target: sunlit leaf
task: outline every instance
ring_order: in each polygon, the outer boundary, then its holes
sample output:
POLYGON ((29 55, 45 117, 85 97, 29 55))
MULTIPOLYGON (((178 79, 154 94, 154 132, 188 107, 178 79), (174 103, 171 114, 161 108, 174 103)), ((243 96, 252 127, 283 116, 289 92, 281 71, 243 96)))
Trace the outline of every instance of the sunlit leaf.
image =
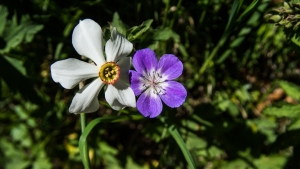
POLYGON ((296 85, 293 83, 285 81, 280 81, 279 84, 283 90, 284 90, 287 95, 292 97, 293 98, 297 100, 300 100, 300 87, 297 85, 296 85))
POLYGON ((263 110, 263 114, 266 115, 278 117, 287 117, 292 118, 299 117, 300 115, 300 105, 293 105, 288 104, 284 105, 280 107, 268 107, 263 110))

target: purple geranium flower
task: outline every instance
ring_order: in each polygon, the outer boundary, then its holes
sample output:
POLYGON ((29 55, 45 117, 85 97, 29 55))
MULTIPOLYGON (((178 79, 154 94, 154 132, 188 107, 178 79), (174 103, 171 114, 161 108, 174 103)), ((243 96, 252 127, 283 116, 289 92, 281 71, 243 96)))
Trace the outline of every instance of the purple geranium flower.
POLYGON ((183 69, 183 65, 181 61, 175 56, 171 54, 166 54, 161 57, 159 62, 153 50, 146 48, 147 49, 138 50, 133 57, 133 65, 136 71, 130 70, 130 76, 131 88, 132 88, 136 96, 140 96, 137 101, 137 109, 146 117, 154 118, 160 114, 162 110, 162 104, 161 100, 167 105, 172 108, 178 107, 183 104, 187 96, 187 92, 183 85, 173 80, 179 77, 182 73, 183 69))

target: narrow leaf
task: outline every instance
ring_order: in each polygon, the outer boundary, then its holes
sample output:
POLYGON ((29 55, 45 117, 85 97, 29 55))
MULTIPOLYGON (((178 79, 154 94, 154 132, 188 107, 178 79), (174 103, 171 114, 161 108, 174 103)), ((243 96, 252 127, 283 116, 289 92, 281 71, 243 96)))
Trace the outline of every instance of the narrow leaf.
POLYGON ((252 1, 252 2, 245 10, 239 17, 237 20, 237 22, 239 22, 244 19, 245 19, 246 16, 251 13, 252 9, 253 11, 259 3, 258 4, 259 0, 256 0, 252 1))
POLYGON ((132 119, 139 120, 137 119, 142 119, 142 116, 106 116, 104 117, 97 118, 89 122, 89 123, 84 130, 81 136, 80 135, 79 144, 79 149, 82 160, 85 167, 85 169, 89 169, 89 165, 87 162, 89 161, 89 157, 85 156, 85 154, 84 152, 86 147, 84 146, 88 136, 92 130, 97 124, 102 123, 113 123, 127 120, 132 119))
POLYGON ((230 13, 229 18, 227 25, 225 29, 225 33, 226 32, 231 28, 234 23, 233 22, 235 17, 236 19, 236 16, 243 2, 243 0, 234 0, 230 13))
POLYGON ((168 130, 177 143, 181 150, 187 162, 190 167, 190 168, 195 169, 196 167, 193 159, 187 147, 187 146, 183 140, 177 129, 173 125, 169 127, 168 130))
POLYGON ((0 24, 1 22, 0 27, 0 37, 1 37, 3 32, 5 28, 7 19, 6 18, 8 14, 7 8, 4 6, 0 5, 0 24))

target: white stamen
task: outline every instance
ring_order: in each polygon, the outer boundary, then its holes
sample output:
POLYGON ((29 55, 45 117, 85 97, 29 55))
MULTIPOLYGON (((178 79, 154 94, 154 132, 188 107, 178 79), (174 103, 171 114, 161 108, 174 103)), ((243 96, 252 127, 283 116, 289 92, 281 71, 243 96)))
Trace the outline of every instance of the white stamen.
POLYGON ((144 74, 143 78, 141 80, 143 85, 142 86, 143 90, 147 90, 147 89, 151 88, 153 93, 157 95, 162 95, 166 94, 166 89, 160 84, 162 83, 166 80, 164 80, 162 74, 159 74, 161 73, 154 70, 152 70, 149 72, 144 74))

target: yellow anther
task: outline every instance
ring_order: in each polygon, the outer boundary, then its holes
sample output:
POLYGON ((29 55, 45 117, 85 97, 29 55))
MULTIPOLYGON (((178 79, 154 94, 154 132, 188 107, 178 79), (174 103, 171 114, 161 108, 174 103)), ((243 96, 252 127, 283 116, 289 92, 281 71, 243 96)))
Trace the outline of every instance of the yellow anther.
POLYGON ((108 62, 104 64, 103 64, 100 69, 99 72, 99 76, 102 81, 106 84, 113 84, 119 79, 120 71, 120 67, 114 62, 108 62))

